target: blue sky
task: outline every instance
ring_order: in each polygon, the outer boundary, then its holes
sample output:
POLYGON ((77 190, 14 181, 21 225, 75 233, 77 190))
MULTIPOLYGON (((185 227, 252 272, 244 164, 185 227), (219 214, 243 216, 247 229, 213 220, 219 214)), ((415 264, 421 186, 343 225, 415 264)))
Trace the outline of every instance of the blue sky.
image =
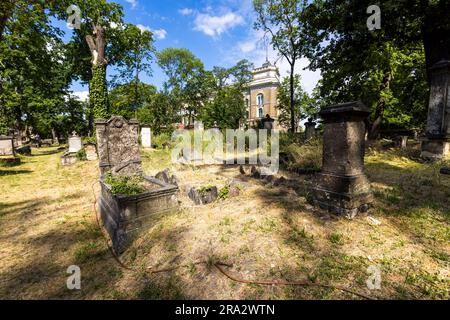
MULTIPOLYGON (((155 46, 158 51, 168 47, 187 48, 204 62, 206 69, 210 69, 214 66, 230 67, 240 60, 246 58, 258 66, 264 62, 266 55, 263 42, 263 33, 253 29, 255 15, 252 6, 252 0, 176 0, 115 0, 123 6, 125 15, 125 21, 153 31, 155 39, 155 46)), ((320 77, 320 73, 301 70, 308 65, 308 61, 304 58, 298 66, 296 71, 302 75, 303 85, 308 92, 312 91, 320 77)), ((160 87, 165 80, 165 76, 154 62, 152 76, 141 75, 141 80, 160 87)), ((79 97, 86 97, 87 89, 78 83, 74 83, 71 88, 79 97)), ((277 62, 281 75, 286 77, 288 68, 287 62, 282 59, 277 62)), ((278 57, 277 53, 269 48, 269 58, 273 63, 278 57)), ((113 72, 111 67, 109 73, 113 72)))

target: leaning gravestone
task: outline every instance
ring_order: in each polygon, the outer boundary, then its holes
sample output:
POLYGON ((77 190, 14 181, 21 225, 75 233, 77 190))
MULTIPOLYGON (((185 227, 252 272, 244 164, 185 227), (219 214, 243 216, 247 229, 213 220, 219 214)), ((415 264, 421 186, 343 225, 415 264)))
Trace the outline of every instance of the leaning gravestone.
POLYGON ((101 175, 100 180, 101 187, 100 212, 102 221, 112 241, 114 250, 118 253, 123 253, 135 237, 151 225, 155 213, 175 210, 178 205, 177 197, 178 187, 152 177, 144 176, 146 189, 143 193, 132 195, 114 194, 110 186, 104 180, 105 174, 111 174, 113 177, 143 175, 138 139, 139 123, 133 119, 129 121, 119 116, 115 116, 107 120, 99 120, 95 121, 101 175))
POLYGON ((364 173, 365 135, 366 130, 364 121, 370 113, 370 109, 358 101, 344 104, 332 106, 321 111, 320 115, 324 121, 323 169, 321 173, 317 174, 315 184, 309 197, 311 203, 338 214, 351 218, 355 217, 359 213, 368 210, 372 201, 372 195, 370 189, 370 184, 364 173))
POLYGON ((141 139, 142 147, 145 148, 151 148, 151 128, 149 127, 142 127, 141 130, 141 139))

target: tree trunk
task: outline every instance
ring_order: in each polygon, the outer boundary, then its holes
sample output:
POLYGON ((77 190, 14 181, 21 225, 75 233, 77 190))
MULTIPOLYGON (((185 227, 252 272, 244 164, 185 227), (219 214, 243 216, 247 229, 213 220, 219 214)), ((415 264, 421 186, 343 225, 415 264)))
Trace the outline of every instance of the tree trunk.
POLYGON ((386 101, 382 95, 382 93, 388 91, 390 88, 390 84, 392 76, 390 71, 385 71, 385 74, 382 83, 380 87, 380 95, 375 112, 375 119, 370 128, 368 138, 371 140, 376 140, 378 137, 380 127, 382 123, 384 113, 386 105, 386 101))
POLYGON ((91 52, 92 58, 92 78, 89 85, 90 99, 91 109, 95 118, 106 118, 109 116, 108 95, 106 79, 106 71, 108 62, 105 57, 106 37, 104 27, 95 24, 93 32, 95 39, 90 35, 86 36, 86 40, 91 52))
POLYGON ((294 76, 295 60, 293 60, 291 65, 290 76, 290 113, 291 117, 290 121, 291 125, 291 132, 294 133, 296 132, 295 121, 295 110, 294 91, 294 76))

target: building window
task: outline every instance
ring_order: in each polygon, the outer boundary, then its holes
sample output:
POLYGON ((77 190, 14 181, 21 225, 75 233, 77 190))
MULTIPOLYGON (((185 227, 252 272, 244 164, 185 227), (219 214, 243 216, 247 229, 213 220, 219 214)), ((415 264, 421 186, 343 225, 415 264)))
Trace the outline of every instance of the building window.
POLYGON ((262 94, 258 94, 257 98, 258 112, 258 116, 259 118, 263 118, 264 114, 264 95, 262 94))

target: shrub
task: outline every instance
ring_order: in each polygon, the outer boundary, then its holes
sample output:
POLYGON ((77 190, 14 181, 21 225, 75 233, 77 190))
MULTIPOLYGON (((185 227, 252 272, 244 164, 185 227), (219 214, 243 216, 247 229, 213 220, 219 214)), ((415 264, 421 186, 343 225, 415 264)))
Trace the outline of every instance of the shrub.
POLYGON ((286 155, 287 159, 285 166, 289 169, 294 169, 298 168, 319 170, 322 166, 322 141, 318 139, 313 139, 302 145, 297 144, 293 143, 285 147, 283 151, 286 155))
POLYGON ((155 148, 162 149, 166 146, 170 148, 172 143, 171 139, 171 135, 170 135, 167 133, 162 133, 160 134, 155 136, 154 135, 152 144, 155 148))
POLYGON ((220 189, 218 194, 218 198, 223 200, 227 198, 230 191, 230 186, 228 185, 226 185, 220 189))
POLYGON ((76 154, 76 158, 80 161, 82 161, 86 160, 86 153, 84 149, 79 150, 76 154))

